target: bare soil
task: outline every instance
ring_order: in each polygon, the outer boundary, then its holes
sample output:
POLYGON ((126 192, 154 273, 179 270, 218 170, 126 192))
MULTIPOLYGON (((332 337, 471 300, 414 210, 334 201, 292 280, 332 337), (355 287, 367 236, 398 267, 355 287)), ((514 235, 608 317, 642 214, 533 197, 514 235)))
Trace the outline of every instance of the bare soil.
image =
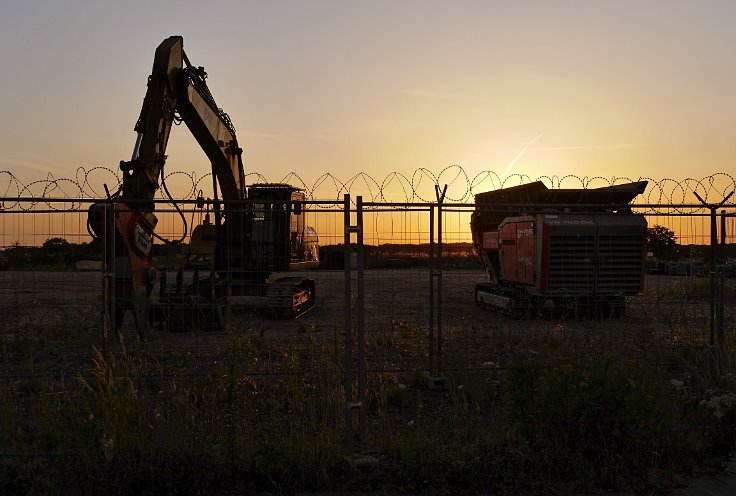
MULTIPOLYGON (((513 356, 537 353, 545 343, 563 353, 614 346, 622 354, 661 349, 657 356, 666 361, 673 344, 682 339, 708 339, 710 309, 706 281, 681 277, 649 276, 645 293, 629 299, 626 317, 620 320, 583 320, 551 318, 519 321, 476 307, 473 294, 475 283, 486 280, 482 270, 444 269, 440 285, 437 277, 432 282, 427 268, 366 270, 364 278, 364 321, 368 370, 415 371, 429 368, 429 357, 444 369, 497 369, 513 356), (435 345, 430 349, 430 337, 435 345)), ((36 371, 63 371, 71 375, 86 369, 92 347, 119 346, 112 338, 102 336, 102 279, 99 272, 66 271, 0 271, 0 339, 6 354, 5 373, 10 375, 26 373, 29 365, 22 355, 32 353, 36 371)), ((350 329, 357 347, 358 281, 353 273, 350 297, 352 324, 345 324, 345 280, 343 271, 312 271, 288 274, 315 278, 318 298, 314 309, 294 321, 269 320, 258 308, 264 302, 256 298, 230 306, 227 331, 171 333, 158 329, 148 331, 145 342, 138 342, 131 313, 126 314, 122 330, 126 349, 144 352, 159 361, 163 370, 172 366, 184 352, 197 356, 188 362, 193 373, 208 373, 214 356, 236 336, 253 335, 261 341, 270 371, 278 372, 278 354, 298 354, 306 367, 311 359, 306 353, 316 341, 336 356, 343 356, 346 327, 350 329)), ((733 312, 734 300, 727 300, 728 312, 733 312)), ((733 319, 727 319, 729 333, 733 332, 733 319)))

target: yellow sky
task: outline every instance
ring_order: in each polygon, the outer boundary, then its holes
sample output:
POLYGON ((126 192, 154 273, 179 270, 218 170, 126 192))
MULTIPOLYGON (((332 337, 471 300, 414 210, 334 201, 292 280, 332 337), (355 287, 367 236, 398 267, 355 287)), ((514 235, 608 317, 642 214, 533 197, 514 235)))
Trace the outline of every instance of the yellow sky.
MULTIPOLYGON (((66 2, 10 0, 4 3, 0 24, 2 116, 0 120, 0 171, 9 170, 26 185, 49 176, 77 179, 78 167, 116 169, 119 161, 129 159, 135 137, 132 129, 138 116, 156 46, 169 35, 180 34, 192 63, 207 68, 210 87, 219 105, 230 115, 245 153, 245 170, 271 181, 289 180, 316 189, 318 197, 332 199, 341 194, 340 185, 348 182, 351 194, 377 200, 432 200, 432 176, 449 185, 448 198, 459 199, 473 181, 489 170, 502 178, 552 176, 700 179, 715 173, 736 173, 736 52, 736 3, 724 0, 701 2, 670 0, 595 2, 579 0, 526 1, 422 0, 355 2, 331 0, 267 2, 245 1, 176 1, 115 3, 84 0, 66 2), (420 196, 411 197, 411 180, 420 196), (384 198, 376 196, 384 185, 384 198)), ((208 161, 184 126, 173 129, 166 170, 194 173, 198 179, 210 172, 208 161)), ((192 182, 182 175, 171 180, 175 195, 187 194, 192 182)), ((111 173, 98 169, 94 175, 96 195, 102 195, 101 182, 115 183, 111 173)), ((41 194, 44 185, 38 182, 28 192, 41 194)), ((6 176, 0 175, 0 191, 5 192, 6 176)), ((578 187, 574 179, 562 186, 578 187)))
MULTIPOLYGON (((467 1, 289 2, 132 2, 124 4, 86 1, 62 2, 9 0, 0 21, 0 55, 3 65, 3 118, 0 122, 0 169, 8 169, 26 182, 52 174, 72 178, 77 167, 111 166, 130 155, 134 139, 132 128, 138 114, 156 45, 171 34, 182 34, 192 63, 205 66, 215 98, 232 119, 246 153, 246 169, 278 181, 294 170, 310 184, 327 171, 345 180, 362 171, 381 181, 392 172, 407 174, 424 167, 436 173, 453 164, 462 165, 471 176, 487 169, 502 174, 652 177, 697 177, 734 170, 736 115, 736 32, 732 27, 736 5, 728 1, 693 2, 681 0, 602 2, 572 1, 531 2, 467 1)), ((176 128, 172 136, 167 169, 207 173, 208 162, 184 128, 176 128)))

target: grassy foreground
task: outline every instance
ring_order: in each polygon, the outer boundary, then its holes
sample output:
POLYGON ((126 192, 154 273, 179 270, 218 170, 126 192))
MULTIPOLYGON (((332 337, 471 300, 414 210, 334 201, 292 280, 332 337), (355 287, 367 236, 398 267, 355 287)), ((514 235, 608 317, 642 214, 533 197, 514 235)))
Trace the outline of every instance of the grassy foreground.
POLYGON ((227 343, 205 359, 188 350, 167 368, 147 353, 118 347, 106 354, 89 346, 83 374, 64 375, 39 373, 26 352, 18 354, 4 343, 5 361, 25 357, 29 374, 21 380, 5 379, 0 386, 0 494, 197 494, 286 493, 320 491, 378 491, 408 493, 455 493, 459 491, 482 494, 593 493, 610 490, 665 491, 679 484, 682 474, 717 468, 736 446, 736 356, 718 353, 695 342, 679 342, 666 366, 655 365, 644 356, 620 356, 604 349, 560 353, 553 342, 485 370, 448 373, 451 386, 445 393, 426 390, 418 374, 369 373, 368 379, 366 446, 379 463, 376 468, 360 469, 345 459, 343 367, 337 346, 323 346, 314 338, 300 351, 279 350, 256 335, 231 335, 227 343), (191 374, 191 362, 204 364, 209 373, 191 374))

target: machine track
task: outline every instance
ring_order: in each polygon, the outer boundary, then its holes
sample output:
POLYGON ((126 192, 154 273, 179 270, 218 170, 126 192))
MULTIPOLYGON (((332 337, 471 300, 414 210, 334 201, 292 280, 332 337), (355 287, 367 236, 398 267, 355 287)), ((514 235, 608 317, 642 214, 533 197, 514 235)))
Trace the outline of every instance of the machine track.
POLYGON ((505 288, 494 285, 490 283, 478 283, 475 289, 475 300, 477 305, 482 308, 509 316, 516 320, 535 318, 539 317, 539 310, 536 297, 527 294, 512 288, 505 288))
POLYGON ((315 287, 314 280, 309 278, 291 277, 284 277, 278 279, 269 286, 266 292, 266 312, 272 318, 284 320, 297 318, 313 308, 315 300, 315 287))
MULTIPOLYGON (((227 304, 227 297, 216 298, 213 286, 209 285, 210 279, 197 279, 195 274, 196 284, 183 285, 180 276, 176 284, 166 284, 164 276, 159 296, 152 304, 150 309, 149 324, 164 328, 169 331, 195 331, 200 330, 211 331, 222 330, 224 321, 222 310, 227 304)), ((314 307, 315 299, 315 279, 298 277, 283 277, 268 285, 262 295, 266 297, 265 310, 266 316, 273 319, 285 320, 297 318, 314 307)))
POLYGON ((545 316, 552 315, 564 318, 585 319, 621 319, 625 315, 626 307, 626 300, 624 296, 617 295, 551 297, 546 300, 517 289, 500 287, 490 283, 478 283, 475 289, 475 301, 478 306, 487 310, 511 316, 514 320, 535 319, 545 316))

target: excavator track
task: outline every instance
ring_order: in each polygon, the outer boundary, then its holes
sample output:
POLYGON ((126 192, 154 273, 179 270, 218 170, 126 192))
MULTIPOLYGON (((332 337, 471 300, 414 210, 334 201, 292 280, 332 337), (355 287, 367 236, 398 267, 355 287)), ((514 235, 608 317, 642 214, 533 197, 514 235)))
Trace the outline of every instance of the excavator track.
POLYGON ((275 280, 268 288, 266 294, 266 312, 272 318, 284 320, 297 318, 313 308, 315 300, 315 285, 313 279, 296 277, 286 277, 275 280))

